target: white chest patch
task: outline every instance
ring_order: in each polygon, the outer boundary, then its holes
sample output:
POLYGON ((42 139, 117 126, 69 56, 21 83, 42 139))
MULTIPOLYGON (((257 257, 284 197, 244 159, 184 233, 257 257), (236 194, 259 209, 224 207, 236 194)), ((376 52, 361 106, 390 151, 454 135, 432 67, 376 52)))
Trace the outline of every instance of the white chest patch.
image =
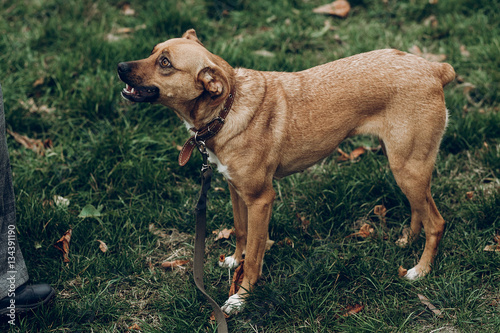
POLYGON ((211 150, 207 149, 209 155, 208 159, 210 163, 213 163, 217 165, 217 170, 228 180, 230 180, 230 178, 227 166, 223 165, 217 157, 211 150))

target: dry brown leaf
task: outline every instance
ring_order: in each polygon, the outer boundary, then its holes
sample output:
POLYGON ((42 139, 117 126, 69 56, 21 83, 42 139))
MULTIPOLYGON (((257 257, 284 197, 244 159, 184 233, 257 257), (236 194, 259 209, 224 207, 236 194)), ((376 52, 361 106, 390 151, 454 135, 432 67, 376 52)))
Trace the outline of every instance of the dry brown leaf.
POLYGON ((438 21, 436 16, 435 15, 431 15, 423 21, 423 24, 426 26, 431 26, 433 28, 437 28, 438 24, 438 21))
POLYGON ((38 86, 43 85, 44 81, 44 77, 41 77, 37 79, 33 84, 33 88, 34 88, 38 86))
POLYGON ((234 228, 230 229, 227 229, 227 228, 220 231, 217 230, 213 231, 213 234, 217 234, 215 241, 222 239, 229 239, 232 234, 234 234, 234 228))
MULTIPOLYGON (((212 312, 210 318, 209 318, 212 322, 216 321, 215 315, 214 312, 212 312)), ((230 315, 229 315, 224 312, 223 311, 224 316, 226 319, 230 317, 230 315)))
POLYGON ((339 148, 338 147, 337 152, 342 156, 340 156, 336 159, 339 161, 346 161, 350 159, 350 155, 346 153, 339 148))
POLYGON ((221 187, 214 187, 214 191, 217 192, 225 192, 225 189, 221 187))
POLYGON ((26 102, 22 100, 19 100, 19 104, 22 106, 31 113, 44 113, 49 114, 55 111, 55 108, 48 107, 47 105, 38 106, 33 98, 29 98, 26 102))
POLYGON ((351 160, 355 159, 360 156, 366 152, 366 148, 362 147, 359 147, 350 153, 350 158, 351 160))
POLYGON ((482 250, 485 251, 500 252, 500 235, 496 235, 494 238, 494 241, 498 244, 488 245, 482 250))
POLYGON ((13 137, 15 141, 19 143, 26 148, 33 151, 39 155, 44 156, 46 149, 52 148, 53 144, 51 139, 47 139, 43 141, 39 139, 32 139, 28 137, 9 130, 7 128, 7 132, 13 137))
POLYGON ((443 54, 434 54, 428 53, 424 51, 424 53, 418 46, 414 45, 410 47, 408 51, 413 54, 422 57, 427 60, 429 61, 436 62, 440 62, 446 60, 447 56, 443 54))
POLYGON ((99 249, 104 253, 106 253, 108 249, 107 245, 103 241, 99 240, 96 241, 99 242, 99 249))
POLYGON ((135 323, 127 329, 131 330, 141 330, 141 329, 137 323, 135 323))
POLYGON ((438 309, 432 304, 430 302, 426 297, 420 294, 417 294, 422 304, 426 305, 435 315, 441 318, 442 317, 442 313, 441 310, 438 309))
POLYGON ((63 256, 63 262, 67 263, 70 262, 69 255, 69 245, 71 240, 72 230, 73 229, 68 229, 63 235, 54 245, 55 248, 62 252, 63 256))
POLYGON ((366 152, 369 148, 363 147, 358 147, 349 154, 348 154, 344 152, 339 148, 336 150, 342 155, 337 158, 338 161, 348 161, 348 160, 352 161, 354 160, 366 152))
POLYGON ((467 199, 471 200, 472 199, 474 195, 474 191, 469 191, 467 192, 466 193, 467 199))
POLYGON ((160 229, 156 228, 156 226, 152 223, 148 225, 149 232, 150 232, 155 235, 161 238, 167 238, 168 236, 164 229, 160 229))
POLYGON ((189 261, 190 260, 176 260, 172 261, 167 261, 162 263, 161 266, 163 268, 169 268, 173 269, 173 268, 182 266, 186 265, 189 261))
POLYGON ((360 304, 356 304, 353 306, 349 305, 348 307, 347 305, 347 312, 342 315, 345 317, 358 313, 363 310, 364 306, 365 305, 360 304))
POLYGON ((130 4, 129 3, 125 3, 122 7, 122 14, 126 16, 131 16, 135 15, 135 10, 131 8, 130 4))
POLYGON ((237 293, 243 280, 244 276, 244 260, 245 259, 241 260, 240 264, 236 269, 233 275, 232 283, 229 292, 229 297, 237 293))
POLYGON ((467 50, 465 45, 461 45, 460 48, 460 52, 462 56, 466 57, 470 57, 470 52, 467 50))
POLYGON ((348 236, 345 238, 354 237, 359 237, 366 238, 373 234, 374 232, 374 228, 373 228, 368 224, 366 223, 362 225, 359 231, 348 236))
POLYGON ((338 16, 343 18, 347 16, 349 13, 351 8, 349 2, 345 0, 337 0, 333 2, 332 3, 320 6, 314 9, 313 10, 314 13, 321 14, 333 15, 338 16))
POLYGON ((386 208, 384 205, 376 205, 374 208, 374 214, 375 214, 383 218, 386 216, 387 209, 386 208))
POLYGON ((299 215, 301 214, 296 213, 297 220, 298 219, 301 223, 301 227, 304 231, 308 231, 307 230, 310 224, 310 221, 305 218, 306 217, 299 215))
POLYGON ((407 273, 408 270, 404 268, 401 265, 398 270, 398 276, 400 277, 404 277, 407 273))

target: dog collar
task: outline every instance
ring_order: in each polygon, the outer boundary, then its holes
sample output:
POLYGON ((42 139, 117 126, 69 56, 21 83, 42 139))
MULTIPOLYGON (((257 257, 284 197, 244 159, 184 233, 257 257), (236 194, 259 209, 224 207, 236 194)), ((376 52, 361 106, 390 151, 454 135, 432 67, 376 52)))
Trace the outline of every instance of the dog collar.
POLYGON ((225 102, 224 106, 218 116, 214 118, 208 123, 199 129, 191 128, 191 130, 196 133, 188 139, 183 146, 179 154, 178 158, 178 162, 180 166, 184 166, 189 160, 195 147, 206 144, 205 142, 215 136, 222 128, 225 122, 225 120, 233 104, 235 95, 235 91, 234 86, 225 102))

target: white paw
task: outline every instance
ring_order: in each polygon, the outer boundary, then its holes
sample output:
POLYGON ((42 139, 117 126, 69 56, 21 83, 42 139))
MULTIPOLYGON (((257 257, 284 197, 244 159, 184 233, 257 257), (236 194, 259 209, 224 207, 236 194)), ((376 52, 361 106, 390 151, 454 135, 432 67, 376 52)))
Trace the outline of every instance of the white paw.
POLYGON ((411 281, 417 280, 419 278, 424 276, 426 274, 421 274, 416 268, 416 267, 409 269, 404 277, 405 278, 411 281))
POLYGON ((239 263, 239 261, 235 259, 231 256, 227 257, 225 257, 224 261, 219 261, 219 266, 224 268, 228 268, 232 269, 238 267, 239 263))
POLYGON ((244 304, 244 298, 237 294, 233 294, 235 295, 230 296, 228 300, 226 301, 222 307, 222 310, 227 314, 233 314, 239 312, 242 308, 244 304))

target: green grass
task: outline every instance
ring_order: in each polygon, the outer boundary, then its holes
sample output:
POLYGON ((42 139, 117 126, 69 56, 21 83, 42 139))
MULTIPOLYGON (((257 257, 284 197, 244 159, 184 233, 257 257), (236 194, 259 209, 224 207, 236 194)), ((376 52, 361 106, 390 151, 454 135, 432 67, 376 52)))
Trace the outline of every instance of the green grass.
MULTIPOLYGON (((312 14, 312 9, 329 1, 310 0, 248 1, 130 1, 136 15, 123 15, 123 1, 26 0, 0 3, 0 81, 3 87, 8 129, 30 137, 53 140, 54 146, 43 157, 21 146, 8 135, 17 200, 19 238, 33 283, 48 282, 58 290, 54 304, 19 319, 14 327, 0 321, 0 332, 125 332, 136 322, 143 332, 213 332, 215 328, 208 320, 211 310, 192 282, 190 263, 185 269, 165 270, 158 265, 164 260, 192 258, 195 222, 191 212, 198 192, 199 155, 183 168, 177 166, 177 147, 188 137, 183 125, 172 112, 160 106, 128 104, 118 94, 123 87, 115 72, 117 62, 145 58, 155 44, 194 27, 206 47, 233 65, 261 70, 296 71, 361 52, 389 47, 405 50, 415 45, 430 53, 445 54, 461 79, 445 88, 450 120, 434 172, 433 195, 448 225, 432 272, 425 278, 412 284, 397 277, 398 266, 413 267, 424 246, 423 234, 413 247, 401 250, 394 243, 411 216, 408 202, 397 186, 381 152, 366 153, 355 162, 336 162, 335 155, 318 166, 275 183, 277 198, 269 232, 276 243, 266 255, 263 276, 244 312, 227 320, 232 332, 500 332, 500 254, 482 251, 500 231, 500 1, 441 0, 434 6, 426 0, 350 1, 353 8, 346 19, 312 14), (369 222, 388 238, 359 239, 347 238, 361 222, 369 222), (73 229, 69 264, 65 264, 53 245, 69 227, 73 229), (372 208, 380 204, 386 205, 388 230, 382 230, 372 208), (22 105, 31 99, 39 106, 55 108, 51 114, 31 112, 22 105), (87 205, 101 208, 101 217, 80 218, 78 213, 87 205), (56 195, 70 199, 68 208, 56 208, 46 204, 56 195), (418 300, 420 293, 444 313, 440 319, 418 300), (345 317, 346 307, 361 303, 365 307, 359 314, 345 317), (310 219, 310 227, 304 231, 296 214, 310 219), (110 251, 101 253, 97 239, 106 242, 110 251), (274 57, 258 56, 257 49, 272 52, 274 57), (134 28, 131 34, 119 34, 118 28, 134 28), (464 82, 475 86, 466 96, 464 82), (434 14, 437 26, 425 22, 434 14), (460 53, 461 44, 471 53, 467 56, 460 53), (467 191, 474 191, 473 199, 466 199, 467 191), (327 20, 333 29, 324 29, 327 20)), ((221 305, 227 297, 229 273, 215 266, 220 253, 232 254, 234 239, 216 242, 209 237, 205 268, 207 289, 221 305)), ((208 231, 233 225, 228 189, 221 175, 216 175, 210 197, 208 231)), ((363 145, 378 146, 378 142, 370 137, 351 138, 340 146, 346 152, 363 145)))

